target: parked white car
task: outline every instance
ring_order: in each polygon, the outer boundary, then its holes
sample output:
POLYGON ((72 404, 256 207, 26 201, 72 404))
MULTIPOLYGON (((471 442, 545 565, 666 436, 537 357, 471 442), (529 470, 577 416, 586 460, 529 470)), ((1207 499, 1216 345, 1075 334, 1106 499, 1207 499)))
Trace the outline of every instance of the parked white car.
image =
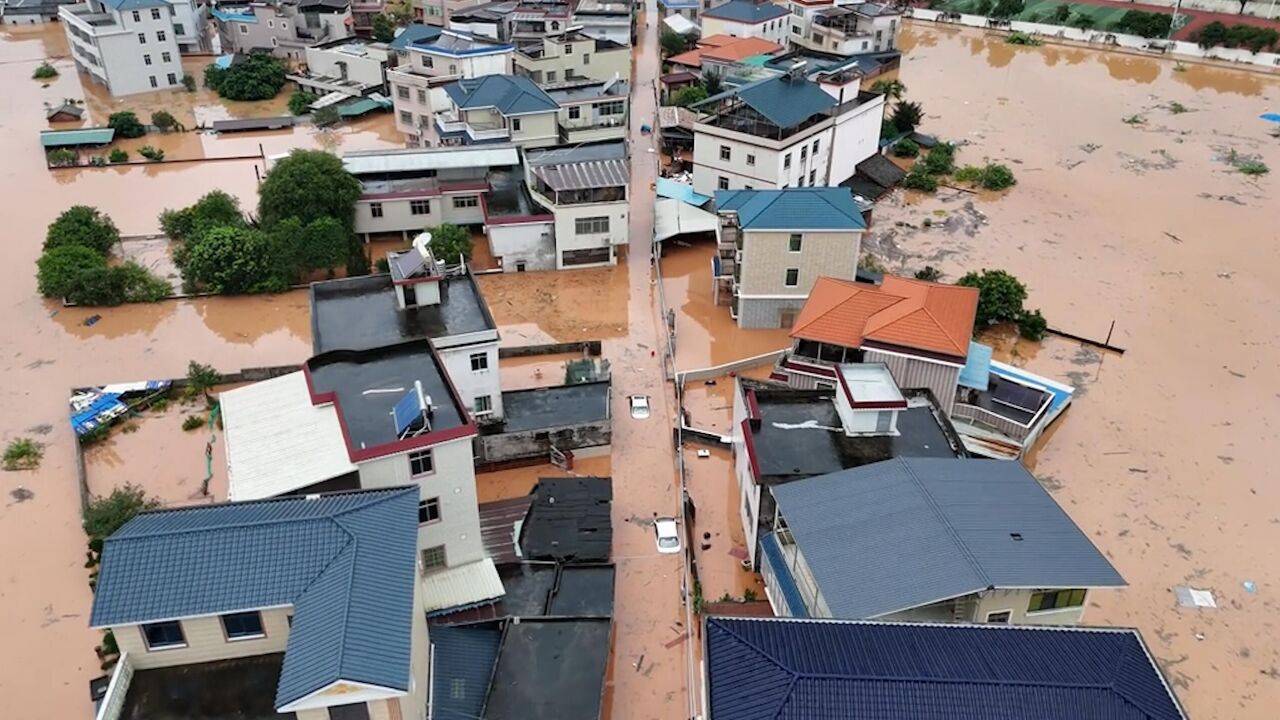
POLYGON ((631 416, 635 419, 647 419, 650 415, 649 397, 646 395, 631 395, 629 398, 631 416))
POLYGON ((654 525, 658 552, 662 554, 672 554, 680 552, 681 546, 677 522, 674 518, 666 517, 655 518, 654 525))

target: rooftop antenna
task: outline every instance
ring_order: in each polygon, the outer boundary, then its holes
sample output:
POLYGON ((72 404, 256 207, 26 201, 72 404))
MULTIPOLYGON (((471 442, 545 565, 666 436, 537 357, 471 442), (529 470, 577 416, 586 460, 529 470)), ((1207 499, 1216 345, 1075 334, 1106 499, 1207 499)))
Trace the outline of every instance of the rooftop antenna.
POLYGON ((430 407, 428 398, 424 395, 421 381, 415 380, 414 385, 393 407, 390 412, 398 439, 402 440, 410 437, 414 437, 431 430, 429 415, 430 407))

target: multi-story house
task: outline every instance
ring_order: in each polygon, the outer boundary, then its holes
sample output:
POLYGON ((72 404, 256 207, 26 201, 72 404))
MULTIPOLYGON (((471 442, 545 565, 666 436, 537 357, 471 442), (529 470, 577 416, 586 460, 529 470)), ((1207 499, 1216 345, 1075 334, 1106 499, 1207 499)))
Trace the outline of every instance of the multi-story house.
POLYGON ((706 114, 695 125, 693 185, 696 192, 709 195, 718 190, 746 188, 778 188, 837 185, 855 174, 857 164, 877 152, 885 96, 859 90, 860 74, 855 70, 824 76, 817 82, 805 78, 802 65, 783 75, 762 79, 708 98, 695 108, 706 114))
POLYGON ((629 97, 629 83, 624 80, 614 80, 563 83, 545 88, 545 93, 558 104, 557 122, 558 144, 572 144, 626 138, 629 97))
POLYGON ((544 147, 559 144, 558 114, 561 106, 528 78, 508 75, 487 75, 482 77, 462 79, 444 86, 449 102, 443 107, 434 107, 435 132, 443 145, 462 145, 509 142, 525 147, 544 147))
POLYGON ((669 57, 666 61, 674 72, 685 71, 701 77, 716 75, 722 79, 732 74, 738 69, 739 64, 749 59, 775 55, 783 51, 783 46, 772 41, 756 37, 735 38, 727 35, 715 35, 701 38, 694 49, 669 57))
POLYGON ((544 40, 522 45, 514 56, 515 73, 528 77, 538 84, 545 86, 577 80, 625 80, 630 77, 631 59, 630 47, 611 40, 592 38, 576 28, 559 34, 547 36, 544 40))
POLYGON ((449 107, 450 103, 445 87, 456 80, 511 74, 513 46, 492 39, 451 30, 445 30, 429 39, 405 45, 402 62, 387 74, 393 103, 397 129, 404 133, 409 146, 429 145, 440 141, 433 118, 434 113, 449 107))
POLYGON ((305 66, 301 71, 290 73, 287 77, 301 88, 309 90, 321 97, 332 92, 352 97, 361 97, 373 93, 382 93, 386 91, 386 70, 393 54, 385 44, 359 42, 346 37, 305 48, 305 66))
POLYGON ((560 33, 570 27, 573 7, 572 3, 561 0, 522 0, 509 18, 510 28, 510 40, 518 46, 539 41, 549 35, 560 33))
POLYGON ((896 6, 871 2, 841 3, 834 0, 790 0, 790 40, 795 46, 844 56, 891 51, 897 48, 896 38, 901 24, 902 10, 896 6))
POLYGON ((452 19, 455 14, 464 12, 476 6, 483 4, 486 0, 419 0, 416 4, 421 10, 421 20, 425 23, 450 28, 452 19))
POLYGON ((629 235, 629 165, 625 141, 619 141, 525 152, 526 182, 534 200, 548 208, 554 217, 554 260, 544 269, 599 266, 616 264, 618 247, 627 245, 629 235))
POLYGON ((75 4, 78 0, 1 0, 0 5, 0 20, 6 25, 29 25, 42 24, 54 21, 58 16, 58 10, 61 5, 68 4, 75 4))
POLYGON ((573 11, 572 25, 579 28, 588 36, 630 46, 632 42, 635 29, 631 3, 614 0, 579 0, 573 11))
POLYGON ((243 6, 221 6, 212 12, 218 34, 221 53, 247 53, 251 51, 268 51, 278 57, 299 61, 304 61, 306 48, 321 43, 352 37, 352 16, 349 0, 257 0, 243 6))
POLYGON ((430 656, 423 575, 437 572, 443 561, 437 548, 418 548, 418 489, 393 485, 362 491, 199 506, 139 513, 105 541, 89 625, 111 632, 120 651, 97 718, 235 717, 246 718, 289 717, 301 720, 392 718, 427 720, 430 656))
POLYGON ((350 6, 352 14, 352 29, 356 35, 365 38, 371 37, 373 26, 373 18, 384 13, 386 9, 386 0, 351 0, 350 6))
POLYGON ((512 16, 519 4, 517 0, 501 0, 485 3, 454 12, 449 20, 449 29, 507 42, 511 41, 512 16))
MULTIPOLYGON (((820 277, 827 275, 852 279, 856 274, 861 240, 867 226, 847 189, 835 187, 810 187, 779 190, 716 191, 714 198, 719 219, 718 238, 719 253, 715 278, 715 302, 720 303, 722 293, 729 302, 731 315, 742 328, 791 327, 820 277)), ((727 145, 720 152, 732 152, 727 145)))
POLYGON ((697 23, 699 18, 699 12, 705 0, 658 0, 658 5, 661 18, 665 19, 673 15, 678 15, 693 23, 697 23))
MULTIPOLYGON (((780 617, 1061 626, 1081 623, 1091 591, 1126 586, 1118 572, 1021 463, 984 459, 897 458, 771 487, 777 510, 771 531, 760 539, 765 594, 780 617)), ((845 387, 843 392, 856 400, 860 389, 845 387)))
POLYGON ((756 37, 782 44, 787 43, 788 29, 788 12, 785 7, 763 0, 731 0, 701 11, 701 28, 704 35, 724 34, 735 37, 756 37))
POLYGON ((181 61, 182 46, 198 49, 199 17, 195 4, 189 0, 177 2, 165 0, 88 0, 80 4, 61 6, 58 11, 76 67, 97 83, 106 86, 111 94, 119 96, 180 86, 184 73, 181 61))

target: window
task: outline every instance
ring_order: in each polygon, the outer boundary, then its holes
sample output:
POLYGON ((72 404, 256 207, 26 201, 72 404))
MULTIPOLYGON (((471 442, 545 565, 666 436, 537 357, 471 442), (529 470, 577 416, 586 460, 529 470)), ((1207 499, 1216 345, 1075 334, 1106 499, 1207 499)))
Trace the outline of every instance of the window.
POLYGON ((721 176, 718 179, 718 189, 725 190, 729 190, 729 180, 727 177, 721 176))
POLYGON ((511 121, 511 128, 512 132, 521 132, 521 120, 518 118, 513 118, 511 121))
POLYGON ((556 71, 551 70, 546 72, 547 83, 552 83, 556 82, 556 71))
POLYGON ((478 196, 461 196, 459 197, 454 197, 452 201, 454 208, 473 208, 478 207, 478 196))
POLYGON ((417 100, 419 104, 427 104, 428 100, 426 90, 419 88, 417 91, 417 100))
POLYGON ((411 112, 405 111, 401 111, 399 114, 400 120, 403 124, 412 125, 413 121, 413 116, 411 112))
POLYGON ((802 235, 797 233, 789 235, 789 252, 796 253, 801 252, 802 244, 802 235))
POLYGON ((398 98, 406 100, 410 99, 410 91, 408 87, 404 86, 397 86, 397 94, 398 98))
POLYGON ((756 161, 755 155, 751 154, 746 154, 746 165, 750 166, 754 166, 756 161))
POLYGON ((792 13, 794 16, 801 17, 803 16, 803 11, 798 7, 792 7, 792 13))
POLYGON ((273 48, 278 46, 278 38, 273 36, 270 40, 271 40, 271 45, 273 48))
POLYGON ((816 169, 810 171, 809 176, 809 185, 814 187, 816 180, 816 169))
POLYGON ((584 53, 583 56, 583 64, 585 65, 589 65, 590 63, 590 54, 588 53, 584 53))
POLYGON ((165 42, 167 37, 165 31, 157 31, 156 36, 158 42, 165 42))
POLYGON ((794 287, 798 286, 799 278, 799 270, 796 268, 790 268, 785 271, 785 279, 784 283, 786 287, 794 287))
POLYGON ((577 235, 598 234, 610 232, 609 219, 606 215, 597 217, 591 217, 577 218, 575 221, 575 232, 577 235))
POLYGON ((433 472, 434 467, 432 451, 429 449, 409 453, 408 457, 410 465, 411 475, 416 476, 424 475, 433 472))
POLYGON ((180 36, 185 34, 185 30, 183 25, 179 23, 174 23, 174 30, 176 35, 180 36))
POLYGON ((140 44, 146 44, 146 37, 145 33, 138 33, 138 39, 140 44))
POLYGON ((272 19, 268 19, 267 22, 267 27, 273 29, 274 27, 274 20, 272 19))
POLYGON ((242 34, 246 34, 248 33, 248 29, 247 24, 240 24, 239 26, 241 35, 242 34))
POLYGON ((822 42, 822 37, 820 33, 816 32, 814 32, 812 37, 813 41, 820 43, 822 42))
POLYGON ((167 63, 172 62, 172 56, 170 52, 164 51, 166 52, 162 52, 162 62, 167 63))
POLYGON ((141 22, 141 17, 140 12, 136 10, 132 12, 132 17, 134 22, 141 22))
POLYGON ((993 624, 1009 624, 1011 617, 1011 611, 1006 610, 987 613, 986 623, 993 624))
POLYGON ((158 88, 158 82, 156 76, 149 76, 149 80, 151 88, 158 88))
POLYGON ((410 205, 411 215, 424 215, 430 213, 430 200, 411 200, 410 205))
POLYGON ((425 524, 439 521, 441 518, 440 499, 438 497, 420 501, 418 508, 418 518, 419 524, 425 524))
POLYGON ((429 56, 423 55, 421 58, 423 66, 427 68, 433 68, 433 58, 429 56))
POLYGON ((807 160, 808 154, 808 146, 802 146, 800 150, 800 161, 803 162, 807 160))
POLYGON ((369 208, 371 217, 375 218, 379 218, 383 217, 383 210, 382 203, 378 202, 370 203, 369 208))
POLYGON ((255 611, 222 615, 221 620, 226 638, 230 641, 265 637, 261 614, 255 611))
POLYGON ((801 27, 794 25, 791 26, 791 31, 793 34, 800 35, 802 34, 801 27))
POLYGON ((369 704, 362 702, 343 705, 335 705, 328 707, 327 717, 331 720, 370 720, 369 709, 369 704))
POLYGON ((580 106, 573 106, 568 109, 568 117, 571 119, 580 119, 580 106))
POLYGON ((475 397, 474 411, 477 416, 490 414, 492 411, 492 403, 491 396, 484 395, 475 397))
POLYGON ((488 354, 482 352, 470 354, 469 359, 472 372, 479 372, 489 370, 488 354))
POLYGON ((148 66, 152 66, 152 58, 150 54, 144 54, 143 58, 144 62, 144 65, 148 66))
POLYGON ((173 85, 177 84, 177 79, 175 73, 167 73, 167 81, 169 85, 173 85))
POLYGON ((186 643, 179 620, 141 625, 141 629, 147 646, 149 650, 159 650, 186 647, 186 643))
POLYGON ((816 156, 819 151, 820 143, 820 139, 815 139, 812 146, 812 153, 816 156))
POLYGON ((421 551, 421 555, 423 572, 427 573, 446 566, 446 559, 445 546, 441 545, 428 548, 421 551))
POLYGON ((600 103, 594 106, 599 114, 603 116, 624 114, 625 110, 625 104, 623 100, 600 103))
POLYGON ((450 64, 448 68, 448 72, 450 75, 454 75, 458 74, 457 66, 454 64, 450 64))
POLYGON ((788 170, 791 166, 791 155, 792 154, 788 153, 784 155, 783 162, 783 168, 788 170))
POLYGON ((720 160, 727 161, 731 161, 731 149, 727 146, 721 145, 719 148, 719 154, 720 160))
POLYGON ((564 55, 569 56, 567 55, 572 55, 573 51, 573 44, 566 44, 564 47, 564 55))
POLYGON ((1028 606, 1028 612, 1036 612, 1067 608, 1082 607, 1087 592, 1083 589, 1065 589, 1063 590, 1049 591, 1033 593, 1028 606))
POLYGON ((151 9, 151 16, 153 20, 161 20, 161 11, 158 9, 151 9))

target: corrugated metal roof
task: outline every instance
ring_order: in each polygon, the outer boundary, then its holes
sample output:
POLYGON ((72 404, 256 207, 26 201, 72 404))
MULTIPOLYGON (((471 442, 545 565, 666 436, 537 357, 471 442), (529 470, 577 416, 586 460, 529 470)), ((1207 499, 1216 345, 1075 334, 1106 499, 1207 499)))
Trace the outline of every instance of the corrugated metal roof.
POLYGON ((757 81, 710 97, 694 105, 695 108, 736 96, 780 128, 789 128, 797 126, 815 115, 827 111, 837 104, 835 98, 824 91, 816 84, 804 78, 794 78, 785 75, 757 81))
POLYGON ((714 232, 719 224, 715 215, 685 202, 670 198, 661 198, 655 202, 655 241, 662 241, 676 236, 695 233, 714 232))
POLYGON ((423 581, 423 608, 426 613, 431 614, 477 604, 495 601, 506 594, 492 558, 485 558, 479 561, 446 569, 427 576, 423 581))
POLYGON ((555 191, 564 191, 627 186, 629 178, 629 169, 626 161, 619 159, 602 160, 578 162, 556 165, 546 165, 533 168, 531 171, 555 191))
POLYGON ((409 690, 414 586, 416 574, 418 488, 413 487, 188 508, 139 514, 106 541, 92 612, 92 627, 116 626, 252 609, 292 605, 294 613, 276 697, 277 709, 342 679, 398 690, 409 690))
POLYGON ((430 639, 434 649, 432 669, 433 694, 431 707, 433 720, 475 720, 481 717, 501 644, 502 632, 496 625, 485 624, 469 626, 431 626, 430 639))
POLYGON ((738 215, 740 227, 748 231, 769 230, 864 230, 866 225, 847 189, 836 187, 800 187, 775 190, 725 190, 715 192, 715 204, 718 211, 734 210, 738 215))
POLYGON ((695 193, 691 185, 667 178, 658 177, 656 183, 656 192, 659 197, 676 199, 695 207, 701 207, 711 200, 711 197, 695 193))
POLYGON ((43 131, 40 134, 40 141, 42 146, 47 148, 83 145, 106 145, 114 140, 115 128, 85 128, 87 129, 43 131))
POLYGON ((993 351, 991 347, 970 340, 966 363, 959 376, 958 385, 984 391, 988 389, 990 381, 990 371, 993 351))
POLYGON ((353 175, 408 172, 447 169, 515 166, 520 163, 519 153, 515 145, 481 145, 456 147, 355 152, 343 154, 342 160, 344 168, 353 175))
POLYGON ((488 75, 483 77, 463 79, 445 86, 445 90, 451 99, 460 109, 495 108, 504 115, 515 115, 559 110, 559 104, 528 78, 522 76, 488 75))
POLYGON ((709 617, 706 623, 706 653, 710 720, 1025 720, 1035 718, 1109 720, 1185 720, 1185 715, 1135 629, 1051 628, 992 625, 940 625, 709 617))
POLYGON ((1123 578, 1021 463, 992 460, 901 457, 773 487, 773 495, 834 617, 852 619, 871 618, 991 588, 1083 588, 1124 586, 1123 578))
POLYGON ((436 38, 442 33, 443 29, 435 26, 415 23, 403 28, 389 44, 390 49, 401 51, 406 49, 409 44, 419 42, 428 42, 436 38))
POLYGON ((789 11, 784 7, 767 2, 756 2, 752 0, 730 0, 730 1, 703 11, 702 18, 713 18, 749 24, 757 24, 787 16, 789 11))
POLYGON ((350 459, 336 410, 332 404, 313 406, 304 373, 296 372, 220 393, 220 400, 225 436, 229 483, 228 498, 232 500, 254 500, 279 496, 356 470, 350 459))

